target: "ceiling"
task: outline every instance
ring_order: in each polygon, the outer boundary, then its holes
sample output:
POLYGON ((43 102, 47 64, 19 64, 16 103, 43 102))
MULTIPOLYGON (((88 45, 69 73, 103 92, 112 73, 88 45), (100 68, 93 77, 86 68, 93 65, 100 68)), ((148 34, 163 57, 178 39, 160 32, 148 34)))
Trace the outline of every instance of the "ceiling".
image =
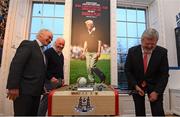
POLYGON ((123 2, 123 3, 136 4, 150 5, 153 1, 156 1, 154 0, 117 0, 119 4, 120 3, 123 2))

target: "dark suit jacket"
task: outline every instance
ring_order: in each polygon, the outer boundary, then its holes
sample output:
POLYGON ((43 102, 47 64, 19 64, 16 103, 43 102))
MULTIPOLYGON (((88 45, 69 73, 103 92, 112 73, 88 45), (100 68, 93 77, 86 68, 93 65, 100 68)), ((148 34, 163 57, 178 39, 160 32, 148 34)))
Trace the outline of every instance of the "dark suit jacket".
POLYGON ((134 89, 135 87, 135 85, 137 85, 144 80, 147 82, 147 90, 150 92, 155 91, 160 94, 162 94, 164 91, 168 81, 169 73, 169 68, 167 56, 167 51, 165 48, 158 46, 156 47, 152 53, 151 57, 149 61, 148 67, 146 72, 144 75, 143 61, 141 45, 139 45, 129 49, 125 65, 125 71, 128 81, 129 89, 134 89))
POLYGON ((43 90, 44 83, 46 76, 46 67, 44 63, 43 55, 37 42, 38 41, 30 41, 24 40, 20 45, 17 50, 15 55, 11 63, 10 68, 7 84, 7 89, 17 89, 17 87, 20 91, 20 94, 25 94, 29 95, 38 96, 42 94, 43 90))

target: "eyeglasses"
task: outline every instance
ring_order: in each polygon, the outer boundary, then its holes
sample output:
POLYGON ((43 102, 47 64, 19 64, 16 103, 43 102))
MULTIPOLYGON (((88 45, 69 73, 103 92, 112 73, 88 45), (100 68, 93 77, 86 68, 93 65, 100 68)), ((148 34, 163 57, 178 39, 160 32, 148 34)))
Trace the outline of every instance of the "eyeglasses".
POLYGON ((54 36, 50 36, 50 35, 45 38, 47 39, 51 39, 52 41, 53 37, 54 36))
POLYGON ((60 44, 55 47, 57 48, 64 48, 64 44, 61 44, 60 42, 60 44))
POLYGON ((53 38, 53 36, 49 34, 42 34, 41 36, 45 39, 47 40, 50 39, 52 40, 53 38))

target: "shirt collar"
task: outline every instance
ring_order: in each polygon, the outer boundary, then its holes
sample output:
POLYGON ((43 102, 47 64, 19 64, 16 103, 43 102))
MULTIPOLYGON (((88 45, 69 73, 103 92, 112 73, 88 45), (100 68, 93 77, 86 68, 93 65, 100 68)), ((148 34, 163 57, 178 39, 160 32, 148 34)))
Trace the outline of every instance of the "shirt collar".
POLYGON ((44 46, 37 38, 36 40, 37 42, 40 47, 44 46))
MULTIPOLYGON (((144 55, 144 50, 141 45, 142 54, 144 55)), ((149 55, 150 54, 151 56, 152 52, 151 50, 151 53, 147 54, 149 55)))
POLYGON ((53 45, 52 47, 59 56, 60 54, 61 56, 62 52, 59 53, 57 52, 55 47, 53 45))
POLYGON ((88 32, 90 34, 96 30, 96 28, 94 26, 93 29, 90 31, 89 29, 88 32))

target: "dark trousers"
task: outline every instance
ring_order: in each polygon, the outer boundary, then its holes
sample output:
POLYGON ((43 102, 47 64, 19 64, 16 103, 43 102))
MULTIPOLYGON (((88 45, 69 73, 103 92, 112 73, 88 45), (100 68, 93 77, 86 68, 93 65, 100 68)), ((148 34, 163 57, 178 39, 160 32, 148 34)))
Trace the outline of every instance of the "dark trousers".
MULTIPOLYGON (((138 94, 133 94, 133 98, 135 106, 136 117, 137 116, 146 116, 145 105, 145 96, 141 96, 138 94)), ((157 100, 154 102, 150 102, 151 109, 152 115, 153 116, 165 116, 163 106, 163 95, 159 95, 157 100)))
POLYGON ((45 116, 48 108, 48 94, 44 94, 40 102, 40 104, 38 110, 38 116, 45 116))
POLYGON ((36 116, 37 114, 38 109, 40 100, 40 96, 23 95, 22 95, 20 95, 14 102, 13 104, 14 108, 14 116, 36 116))
MULTIPOLYGON (((38 116, 45 116, 48 109, 48 97, 49 93, 45 93, 44 95, 43 93, 43 96, 40 102, 38 110, 38 116)), ((58 78, 59 82, 60 83, 54 84, 53 84, 48 80, 47 79, 45 83, 45 87, 47 91, 48 92, 49 92, 54 89, 60 88, 61 86, 61 82, 62 84, 61 80, 63 79, 58 78)))

